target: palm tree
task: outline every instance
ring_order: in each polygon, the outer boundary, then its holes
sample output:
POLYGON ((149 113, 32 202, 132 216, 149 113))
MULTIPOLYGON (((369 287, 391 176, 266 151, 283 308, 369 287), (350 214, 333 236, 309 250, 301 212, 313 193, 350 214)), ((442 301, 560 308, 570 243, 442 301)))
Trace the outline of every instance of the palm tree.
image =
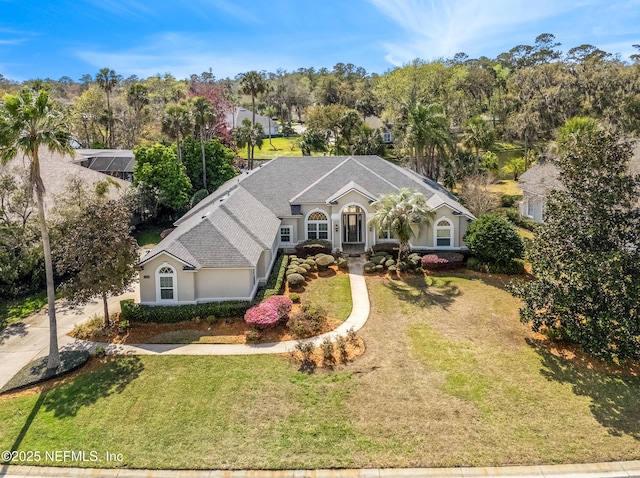
POLYGON ((434 213, 428 205, 426 197, 422 194, 407 188, 401 188, 396 195, 392 193, 384 195, 372 204, 375 211, 369 222, 379 231, 389 231, 391 235, 399 241, 399 249, 398 262, 405 259, 410 249, 409 242, 412 237, 419 235, 421 229, 429 224, 434 217, 434 213), (415 226, 418 230, 417 234, 413 234, 415 226))
POLYGON ((29 181, 32 189, 36 194, 44 254, 50 330, 50 345, 47 368, 56 369, 60 363, 57 336, 57 324, 55 310, 55 292, 50 241, 45 215, 43 197, 45 193, 45 187, 41 176, 39 154, 40 148, 44 147, 51 152, 74 155, 70 143, 70 128, 57 105, 49 99, 48 93, 43 90, 37 92, 26 89, 16 96, 6 94, 3 99, 5 104, 0 104, 0 161, 5 164, 21 152, 29 161, 29 181))
MULTIPOLYGON (((257 95, 265 92, 267 88, 267 84, 263 73, 260 73, 254 70, 244 73, 240 75, 240 88, 243 94, 251 95, 252 103, 252 120, 251 125, 255 127, 255 117, 256 113, 255 102, 257 95)), ((249 152, 249 169, 253 169, 253 155, 254 151, 252 146, 249 152)))
POLYGON ((525 171, 525 160, 521 156, 517 158, 512 158, 503 166, 502 171, 505 174, 513 174, 514 181, 517 181, 519 175, 525 171))
POLYGON ((197 97, 192 100, 192 108, 195 125, 199 130, 202 157, 203 179, 203 189, 207 190, 206 163, 204 143, 205 135, 205 128, 214 123, 216 119, 216 112, 211 102, 207 98, 201 97, 197 97))
POLYGON ((264 111, 264 114, 268 117, 269 121, 269 130, 268 134, 270 146, 271 146, 271 150, 275 151, 276 149, 273 144, 272 141, 272 135, 271 131, 272 127, 272 119, 277 113, 276 108, 272 106, 268 106, 264 111))
POLYGON ((597 130, 600 126, 599 122, 596 119, 588 117, 574 117, 567 120, 564 125, 558 128, 555 146, 558 154, 568 151, 572 145, 580 141, 581 138, 597 130))
POLYGON ((440 106, 432 104, 427 106, 419 102, 406 110, 408 124, 405 136, 405 144, 409 152, 413 169, 417 172, 425 175, 429 178, 437 181, 439 176, 440 160, 446 159, 451 146, 448 121, 440 106))
POLYGON ((177 152, 178 162, 182 163, 181 146, 181 138, 191 130, 192 124, 189 110, 185 104, 171 104, 166 107, 165 111, 165 115, 162 121, 162 131, 177 141, 177 152))
POLYGON ((477 174, 479 167, 479 149, 487 150, 494 142, 494 133, 489 129, 488 124, 479 116, 475 116, 467 120, 464 125, 464 132, 462 140, 465 147, 468 148, 474 152, 475 162, 475 171, 477 174))
POLYGON ((105 91, 107 98, 107 115, 106 117, 111 119, 107 124, 107 146, 111 148, 113 137, 113 125, 111 120, 113 117, 112 111, 110 105, 110 94, 120 81, 122 76, 116 74, 113 69, 103 68, 96 75, 95 79, 99 86, 105 91))
MULTIPOLYGON (((237 146, 240 148, 247 146, 247 151, 253 151, 256 146, 261 149, 263 143, 264 131, 261 124, 252 125, 246 117, 242 122, 242 125, 236 129, 235 133, 237 146)), ((252 152, 249 156, 253 156, 252 152)))

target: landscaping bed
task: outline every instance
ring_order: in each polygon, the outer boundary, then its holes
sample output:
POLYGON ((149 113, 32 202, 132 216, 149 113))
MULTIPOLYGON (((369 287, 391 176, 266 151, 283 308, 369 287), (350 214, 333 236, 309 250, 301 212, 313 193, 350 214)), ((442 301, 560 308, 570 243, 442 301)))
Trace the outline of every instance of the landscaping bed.
MULTIPOLYGON (((219 318, 202 318, 174 323, 130 323, 122 320, 119 313, 112 315, 111 326, 107 331, 103 327, 103 318, 95 317, 85 324, 76 327, 69 335, 75 338, 100 342, 120 344, 142 344, 146 343, 181 344, 195 343, 208 344, 228 344, 267 343, 294 340, 324 333, 335 329, 347 318, 351 310, 351 295, 348 274, 333 266, 326 271, 309 273, 305 288, 296 290, 300 303, 294 303, 290 315, 300 312, 303 303, 321 304, 327 315, 327 319, 314 334, 295 334, 286 326, 286 320, 278 323, 275 327, 260 331, 258 336, 246 333, 254 329, 241 317, 219 318), (326 301, 327 296, 339 298, 338 300, 326 301)), ((295 294, 286 287, 285 295, 295 294)))

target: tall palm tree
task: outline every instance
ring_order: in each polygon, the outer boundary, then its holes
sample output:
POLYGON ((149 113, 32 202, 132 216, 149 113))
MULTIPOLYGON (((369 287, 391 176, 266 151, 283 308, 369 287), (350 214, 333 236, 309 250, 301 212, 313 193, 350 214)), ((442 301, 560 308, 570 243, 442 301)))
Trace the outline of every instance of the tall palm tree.
POLYGON ((29 179, 32 189, 36 195, 44 254, 50 330, 50 345, 47 368, 56 369, 60 363, 57 336, 57 324, 55 310, 55 292, 50 241, 45 215, 43 198, 45 191, 40 169, 40 148, 44 147, 51 152, 74 155, 70 143, 70 128, 60 110, 54 102, 50 100, 47 92, 42 90, 38 92, 26 89, 16 96, 6 94, 3 99, 5 104, 0 104, 0 160, 4 164, 20 153, 29 160, 29 179))
POLYGON ((475 171, 477 174, 479 167, 479 153, 480 149, 487 150, 493 143, 495 139, 493 131, 489 129, 488 124, 478 115, 467 120, 464 125, 464 132, 462 140, 465 147, 468 148, 474 152, 475 164, 475 171))
POLYGON ((107 124, 107 146, 111 148, 113 139, 113 125, 112 120, 113 116, 110 104, 110 94, 120 81, 122 76, 116 74, 113 69, 103 68, 96 75, 95 79, 98 85, 105 91, 107 98, 107 118, 111 118, 107 124))
POLYGON ((398 262, 406 258, 410 249, 409 242, 414 235, 414 227, 418 228, 418 236, 421 229, 431 223, 434 213, 428 205, 426 197, 422 194, 408 188, 402 188, 395 194, 391 193, 384 195, 372 204, 375 211, 369 222, 379 231, 389 231, 391 235, 399 241, 399 249, 398 262))
MULTIPOLYGON (((267 84, 263 73, 253 70, 240 75, 240 88, 243 94, 250 95, 252 100, 252 120, 251 125, 255 128, 255 117, 256 113, 255 102, 257 95, 265 92, 267 88, 267 84)), ((249 162, 249 169, 253 169, 253 155, 254 151, 251 147, 249 162)))
POLYGON ((177 154, 178 162, 182 163, 181 146, 181 137, 183 137, 192 129, 192 123, 189 108, 184 104, 169 104, 165 110, 165 115, 162 120, 162 131, 177 141, 177 154))
POLYGON ((409 152, 413 169, 417 172, 425 175, 429 178, 438 181, 441 160, 446 159, 451 148, 451 144, 448 121, 440 106, 434 104, 426 105, 419 102, 406 109, 407 119, 407 127, 405 137, 405 144, 409 152))
POLYGON ((203 178, 203 189, 207 190, 206 163, 204 143, 205 137, 205 129, 210 125, 214 125, 216 118, 216 112, 211 102, 207 98, 201 97, 195 97, 192 101, 192 107, 194 122, 199 131, 202 158, 203 178))
POLYGON ((557 131, 557 137, 555 143, 555 148, 558 154, 561 154, 568 151, 571 147, 573 145, 580 141, 580 139, 597 130, 600 126, 599 122, 596 119, 588 117, 574 117, 567 120, 564 125, 560 126, 557 131))

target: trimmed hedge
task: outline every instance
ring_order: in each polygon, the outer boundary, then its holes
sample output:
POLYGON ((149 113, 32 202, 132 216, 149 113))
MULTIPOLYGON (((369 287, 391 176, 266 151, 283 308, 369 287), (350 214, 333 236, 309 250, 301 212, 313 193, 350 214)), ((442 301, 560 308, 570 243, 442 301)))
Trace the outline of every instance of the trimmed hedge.
POLYGON ((264 288, 259 289, 254 299, 254 302, 260 302, 265 299, 272 296, 277 295, 281 292, 289 259, 289 256, 285 255, 281 255, 275 262, 268 280, 264 288))
POLYGON ((508 220, 515 225, 535 233, 541 225, 530 218, 521 215, 516 209, 511 208, 504 211, 508 220))
POLYGON ((120 301, 122 319, 128 320, 132 323, 174 323, 212 316, 216 318, 239 317, 243 316, 252 303, 245 301, 232 301, 170 306, 149 306, 137 304, 132 298, 120 301))
POLYGON ((385 252, 389 255, 393 256, 393 258, 397 258, 399 249, 398 243, 392 242, 381 243, 373 245, 371 249, 373 250, 374 255, 379 252, 385 252))
POLYGON ((295 246, 296 254, 300 257, 305 258, 309 256, 314 256, 318 254, 331 254, 332 250, 332 244, 330 241, 322 239, 311 239, 300 243, 295 246))
POLYGON ((504 264, 492 263, 484 262, 474 257, 470 257, 467 261, 467 268, 478 272, 499 274, 520 275, 526 273, 523 260, 518 259, 513 259, 510 263, 504 264))

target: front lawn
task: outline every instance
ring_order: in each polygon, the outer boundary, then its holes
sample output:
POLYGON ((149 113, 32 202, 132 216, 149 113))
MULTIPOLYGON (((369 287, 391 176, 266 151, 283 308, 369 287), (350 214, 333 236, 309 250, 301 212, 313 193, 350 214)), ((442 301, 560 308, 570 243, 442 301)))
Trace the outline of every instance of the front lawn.
POLYGON ((346 320, 350 314, 352 309, 352 302, 349 276, 345 273, 336 275, 329 277, 322 277, 308 281, 305 286, 305 290, 302 295, 303 301, 319 305, 324 308, 329 317, 333 317, 342 321, 346 320))
MULTIPOLYGON (((115 359, 54 389, 27 396, 0 399, 0 449, 41 450, 61 449, 121 453, 128 468, 294 468, 468 466, 611 461, 640 458, 640 378, 609 369, 583 358, 567 360, 551 349, 537 346, 537 340, 517 318, 518 301, 505 292, 502 278, 471 273, 397 280, 372 275, 366 278, 372 301, 371 316, 360 333, 368 351, 355 362, 332 371, 318 370, 312 375, 303 374, 289 358, 271 355, 238 357, 194 356, 131 356, 115 359)), ((67 466, 117 466, 121 463, 68 462, 67 466)))
POLYGON ((19 299, 9 300, 0 300, 0 330, 29 316, 47 305, 47 297, 46 292, 43 292, 19 299))
MULTIPOLYGON (((269 138, 264 138, 262 147, 261 149, 255 148, 254 155, 256 160, 273 159, 282 156, 301 157, 303 155, 298 145, 301 136, 292 136, 290 137, 275 137, 271 139, 273 146, 273 148, 269 142, 269 138)), ((248 158, 247 147, 238 150, 238 155, 242 158, 248 158)), ((322 153, 312 153, 312 156, 322 155, 322 153)))

